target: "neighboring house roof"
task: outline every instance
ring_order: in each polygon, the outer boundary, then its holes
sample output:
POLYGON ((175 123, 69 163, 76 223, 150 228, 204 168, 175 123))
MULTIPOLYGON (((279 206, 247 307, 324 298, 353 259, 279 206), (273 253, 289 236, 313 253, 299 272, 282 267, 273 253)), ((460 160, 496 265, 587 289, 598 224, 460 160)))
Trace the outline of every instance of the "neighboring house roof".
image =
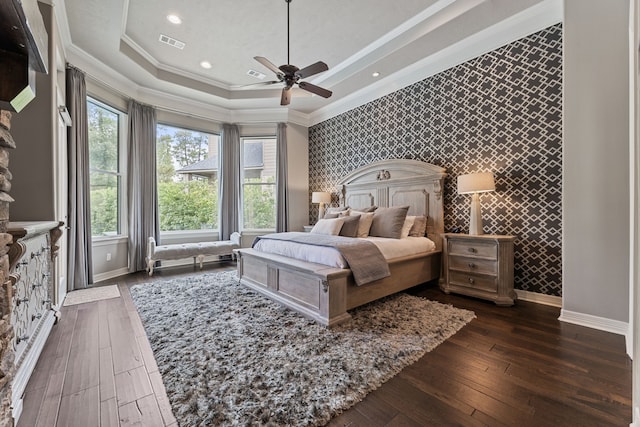
MULTIPOLYGON (((213 156, 205 159, 179 169, 176 172, 180 174, 196 174, 206 176, 213 175, 218 169, 218 156, 213 156)), ((263 167, 263 143, 246 143, 244 146, 244 164, 246 169, 257 169, 263 167)))
POLYGON ((218 170, 218 160, 217 156, 210 157, 179 169, 175 172, 182 174, 197 174, 210 175, 218 170))

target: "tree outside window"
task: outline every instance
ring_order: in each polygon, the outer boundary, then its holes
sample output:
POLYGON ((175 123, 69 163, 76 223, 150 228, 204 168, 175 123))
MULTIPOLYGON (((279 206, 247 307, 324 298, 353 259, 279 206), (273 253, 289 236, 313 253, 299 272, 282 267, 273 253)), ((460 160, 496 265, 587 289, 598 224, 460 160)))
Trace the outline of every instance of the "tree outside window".
POLYGON ((182 129, 166 125, 157 125, 157 154, 158 203, 161 231, 198 230, 218 229, 218 152, 219 136, 187 129, 182 129))
POLYGON ((265 229, 274 230, 276 225, 276 138, 242 138, 243 156, 243 229, 265 229))
POLYGON ((91 218, 92 237, 109 236, 120 234, 119 208, 120 192, 119 149, 120 121, 123 114, 93 100, 88 100, 87 105, 89 146, 90 192, 91 218))

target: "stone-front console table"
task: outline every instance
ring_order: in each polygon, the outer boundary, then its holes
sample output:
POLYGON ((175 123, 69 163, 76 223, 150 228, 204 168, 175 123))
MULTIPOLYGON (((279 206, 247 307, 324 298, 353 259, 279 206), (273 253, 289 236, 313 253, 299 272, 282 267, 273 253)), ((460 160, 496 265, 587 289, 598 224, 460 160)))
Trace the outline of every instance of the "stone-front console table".
POLYGON ((18 419, 22 410, 22 400, 25 388, 55 321, 55 313, 52 309, 55 275, 54 268, 57 249, 56 243, 62 232, 60 228, 62 223, 55 221, 37 221, 32 222, 9 222, 7 232, 14 237, 9 250, 10 274, 16 282, 13 288, 13 307, 11 315, 11 322, 14 328, 13 346, 15 354, 15 365, 16 369, 12 392, 12 406, 14 419, 18 419))

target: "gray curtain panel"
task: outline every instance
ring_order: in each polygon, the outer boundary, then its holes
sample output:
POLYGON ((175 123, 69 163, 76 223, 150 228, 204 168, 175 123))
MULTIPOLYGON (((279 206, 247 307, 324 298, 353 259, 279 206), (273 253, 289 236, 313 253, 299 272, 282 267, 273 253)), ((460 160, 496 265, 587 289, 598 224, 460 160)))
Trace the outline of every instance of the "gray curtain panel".
POLYGON ((148 238, 153 237, 159 242, 159 220, 157 196, 156 165, 156 112, 153 107, 141 104, 130 99, 128 107, 128 173, 127 178, 129 219, 128 217, 129 255, 129 272, 134 272, 146 269, 146 250, 148 238))
POLYGON ((85 75, 82 71, 68 65, 66 69, 66 105, 72 120, 72 126, 68 128, 67 148, 68 152, 68 274, 67 290, 85 289, 93 280, 91 247, 92 241, 91 236, 90 181, 87 106, 85 75))
POLYGON ((277 140, 276 177, 276 232, 285 232, 289 230, 288 194, 287 151, 287 124, 278 122, 276 136, 277 140))
POLYGON ((238 127, 234 124, 223 124, 221 139, 221 154, 219 179, 220 191, 219 214, 219 240, 229 240, 231 233, 239 230, 239 213, 241 208, 240 197, 240 139, 238 127))

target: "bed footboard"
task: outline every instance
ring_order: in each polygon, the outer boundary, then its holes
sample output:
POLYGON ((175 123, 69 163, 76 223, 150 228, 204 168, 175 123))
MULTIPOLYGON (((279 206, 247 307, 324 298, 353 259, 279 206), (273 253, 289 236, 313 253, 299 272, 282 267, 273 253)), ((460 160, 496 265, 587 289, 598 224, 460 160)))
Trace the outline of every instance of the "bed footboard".
POLYGON ((236 250, 238 273, 241 283, 282 304, 326 326, 333 326, 347 320, 351 317, 347 312, 347 287, 350 270, 327 267, 327 266, 299 261, 273 254, 267 254, 251 249, 236 250))
POLYGON ((236 250, 238 273, 241 283, 282 304, 328 327, 347 321, 352 316, 346 311, 364 304, 426 282, 440 278, 440 251, 435 251, 429 255, 412 256, 394 260, 389 265, 392 276, 357 287, 349 269, 341 269, 297 260, 290 258, 249 249, 236 250))

